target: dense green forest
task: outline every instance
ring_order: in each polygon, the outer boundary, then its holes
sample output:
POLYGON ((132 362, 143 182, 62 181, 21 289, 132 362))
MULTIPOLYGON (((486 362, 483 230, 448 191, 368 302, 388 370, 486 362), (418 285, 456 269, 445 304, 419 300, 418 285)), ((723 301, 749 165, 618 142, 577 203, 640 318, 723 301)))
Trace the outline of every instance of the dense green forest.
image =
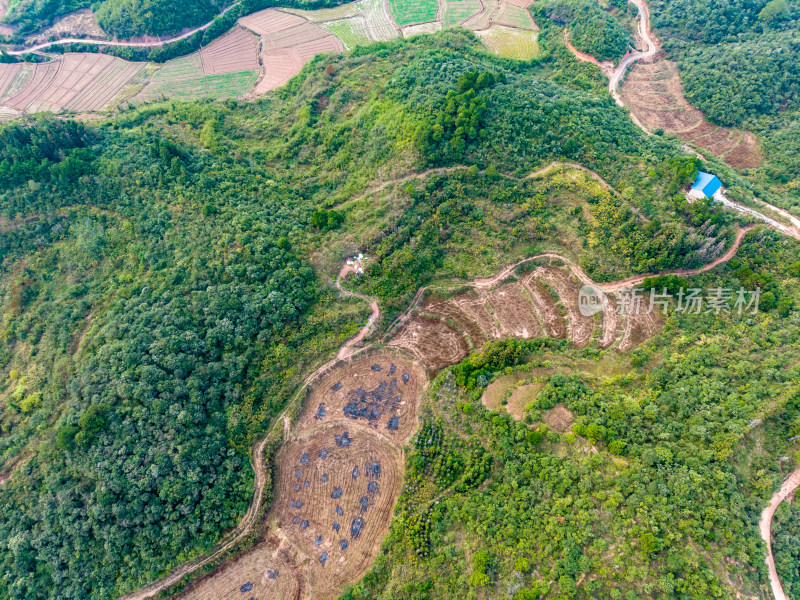
MULTIPOLYGON (((346 599, 546 598, 732 598, 757 595, 765 579, 764 550, 756 524, 765 501, 797 460, 800 395, 797 388, 800 321, 795 310, 781 314, 774 306, 758 316, 673 314, 661 333, 628 356, 595 350, 576 351, 553 343, 500 341, 438 376, 423 406, 423 422, 406 462, 406 478, 389 535, 371 573, 342 597, 346 599), (480 396, 499 378, 513 378, 535 390, 522 421, 483 407, 480 396), (555 409, 572 416, 565 429, 549 425, 555 409)), ((715 272, 683 283, 703 288, 749 286, 757 279, 792 304, 797 298, 797 263, 798 243, 762 230, 750 234, 735 260, 715 272)), ((782 568, 797 580, 796 520, 784 520, 775 537, 782 568)))
MULTIPOLYGON (((579 50, 592 55, 601 61, 610 61, 617 62, 626 52, 632 41, 631 35, 614 16, 602 9, 599 3, 589 0, 549 0, 536 4, 532 9, 561 26, 566 26, 571 43, 579 50)), ((615 2, 611 7, 624 14, 629 10, 626 2, 615 2)))
MULTIPOLYGON (((360 287, 378 296, 389 320, 418 288, 433 279, 491 273, 514 258, 554 249, 577 259, 597 280, 668 267, 698 266, 720 253, 744 218, 707 203, 686 204, 681 191, 701 165, 673 140, 643 134, 608 96, 596 71, 555 49, 529 65, 493 58, 468 31, 450 31, 315 59, 286 87, 251 103, 164 103, 123 112, 110 121, 84 125, 44 117, 0 128, 0 337, 0 473, 15 472, 0 491, 0 599, 109 598, 129 591, 207 549, 242 516, 252 493, 249 444, 267 429, 304 376, 358 330, 369 312, 362 302, 338 297, 329 281, 345 257, 364 250, 375 258, 360 287), (607 190, 589 178, 518 179, 555 160, 577 162, 594 168, 616 191, 607 190), (433 167, 455 167, 448 172, 362 196, 375 183, 433 167)), ((597 455, 569 458, 559 440, 480 409, 475 397, 498 369, 522 363, 536 347, 503 353, 502 365, 487 355, 455 370, 454 401, 432 407, 409 467, 411 480, 453 491, 435 510, 442 520, 432 528, 413 489, 405 492, 387 549, 365 587, 387 597, 444 597, 521 577, 533 598, 539 581, 555 576, 566 595, 602 556, 608 532, 575 534, 576 515, 585 520, 626 505, 610 531, 620 534, 623 577, 606 573, 589 581, 626 594, 663 574, 667 586, 701 562, 709 570, 687 580, 688 590, 712 594, 722 557, 732 557, 744 586, 757 581, 754 558, 760 549, 747 520, 778 477, 772 455, 741 463, 749 418, 781 398, 783 377, 790 379, 796 321, 787 271, 797 247, 761 231, 721 281, 770 286, 776 311, 742 322, 711 318, 668 325, 665 335, 635 356, 636 369, 611 383, 592 377, 567 382, 581 392, 563 399, 589 425, 605 428, 597 455), (467 467, 464 478, 435 468, 444 450, 467 467), (439 596, 430 574, 452 568, 453 588, 439 596), (460 530, 471 546, 453 547, 445 535, 460 530), (415 554, 402 578, 396 580, 392 566, 415 554), (686 508, 688 500, 703 502, 701 520, 686 508), (471 518, 486 509, 499 516, 496 523, 471 518), (557 513, 544 500, 563 497, 557 513), (697 344, 698 333, 717 336, 697 344), (575 499, 585 512, 568 508, 575 499)), ((726 183, 735 195, 750 185, 733 173, 726 183)), ((585 356, 556 345, 545 349, 576 360, 585 356)))
POLYGON ((687 99, 712 121, 724 125, 748 128, 756 132, 765 151, 765 164, 750 176, 793 200, 780 202, 785 207, 796 206, 800 179, 798 120, 800 113, 800 70, 800 5, 794 0, 699 0, 652 0, 650 4, 653 27, 670 59, 677 61, 687 99))

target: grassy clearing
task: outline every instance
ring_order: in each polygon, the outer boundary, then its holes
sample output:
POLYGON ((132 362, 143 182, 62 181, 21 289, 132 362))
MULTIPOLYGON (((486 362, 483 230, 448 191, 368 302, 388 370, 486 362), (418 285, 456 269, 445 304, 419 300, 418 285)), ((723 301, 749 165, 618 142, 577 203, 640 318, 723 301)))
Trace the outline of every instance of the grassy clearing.
POLYGON ((399 27, 408 25, 433 21, 436 19, 438 11, 438 2, 435 0, 390 0, 390 5, 393 16, 399 27))

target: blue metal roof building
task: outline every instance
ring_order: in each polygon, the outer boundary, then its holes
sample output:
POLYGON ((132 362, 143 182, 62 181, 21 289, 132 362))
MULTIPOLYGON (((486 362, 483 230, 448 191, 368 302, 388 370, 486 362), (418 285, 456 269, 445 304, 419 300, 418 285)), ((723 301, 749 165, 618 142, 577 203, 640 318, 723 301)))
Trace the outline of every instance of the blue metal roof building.
POLYGON ((707 198, 711 198, 722 186, 720 180, 715 176, 711 174, 703 172, 699 172, 697 179, 692 186, 692 190, 697 190, 703 193, 707 198))

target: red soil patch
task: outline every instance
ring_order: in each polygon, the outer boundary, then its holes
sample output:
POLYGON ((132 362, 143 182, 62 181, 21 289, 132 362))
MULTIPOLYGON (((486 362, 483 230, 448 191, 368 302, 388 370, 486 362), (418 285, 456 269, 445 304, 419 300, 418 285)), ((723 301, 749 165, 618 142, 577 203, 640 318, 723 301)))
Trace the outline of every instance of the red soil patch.
POLYGON ((287 445, 278 458, 276 498, 274 504, 276 524, 301 554, 312 558, 303 565, 303 573, 314 598, 337 598, 343 586, 356 580, 369 566, 388 527, 394 502, 400 489, 402 464, 399 450, 391 444, 366 432, 334 426, 287 445))
POLYGON ((550 338, 562 339, 567 337, 567 324, 564 317, 561 313, 556 301, 544 286, 538 281, 533 273, 526 275, 521 281, 521 284, 530 297, 535 307, 542 316, 544 323, 544 328, 550 338))
POLYGON ((444 301, 431 298, 421 308, 421 312, 426 313, 434 314, 444 318, 448 321, 453 323, 468 336, 472 344, 473 349, 480 349, 489 339, 485 331, 462 310, 457 306, 446 300, 444 301))
POLYGON ((634 115, 650 129, 663 129, 669 133, 677 134, 682 139, 718 156, 735 168, 751 168, 761 165, 761 156, 754 137, 748 133, 743 135, 748 139, 742 143, 737 142, 739 134, 733 130, 709 124, 700 111, 688 104, 684 96, 677 67, 674 63, 662 59, 652 63, 638 63, 633 66, 623 85, 622 96, 634 115))
POLYGON ((637 313, 625 315, 625 324, 624 331, 619 346, 619 350, 624 353, 637 346, 644 341, 654 336, 660 330, 663 325, 663 317, 659 312, 655 311, 648 313, 644 307, 637 313))
POLYGON ((319 381, 306 401, 304 410, 296 426, 301 431, 333 423, 348 424, 353 423, 370 429, 400 443, 409 437, 416 426, 416 403, 427 381, 425 370, 421 365, 394 352, 356 359, 353 363, 334 370, 319 381))
POLYGON ((608 296, 608 302, 602 312, 602 331, 598 342, 598 346, 603 349, 607 348, 613 345, 620 333, 621 320, 616 305, 611 296, 608 296))
POLYGON ((580 284, 573 280, 568 273, 561 269, 554 267, 539 267, 534 273, 551 285, 556 291, 567 311, 568 315, 569 333, 572 343, 578 347, 585 347, 591 341, 594 324, 594 317, 582 315, 579 309, 579 298, 580 284))
POLYGON ((210 75, 250 71, 259 69, 258 55, 259 45, 258 39, 246 30, 238 27, 227 34, 213 42, 207 47, 200 51, 204 74, 210 75))
POLYGON ((428 368, 435 371, 445 367, 459 362, 469 354, 469 348, 463 335, 441 320, 417 316, 404 325, 388 345, 406 349, 421 360, 428 368))
POLYGON ((747 131, 742 137, 737 145, 728 153, 722 157, 726 163, 736 168, 742 169, 759 167, 761 163, 761 154, 758 147, 758 143, 754 135, 747 131))
POLYGON ((252 597, 240 591, 249 584, 253 586, 249 593, 256 598, 261 597, 273 600, 299 600, 303 591, 293 551, 287 542, 273 537, 233 560, 224 564, 211 576, 195 582, 175 599, 184 600, 190 598, 194 600, 239 600, 252 597))
POLYGON ((552 408, 546 411, 543 416, 543 420, 549 429, 562 433, 567 432, 572 426, 575 421, 574 415, 562 404, 558 404, 552 408))
POLYGON ((480 327, 486 334, 489 339, 498 339, 504 336, 503 331, 500 325, 494 317, 488 310, 485 299, 479 296, 473 292, 469 291, 458 295, 450 299, 451 304, 457 307, 462 311, 480 327))
POLYGON ((538 313, 532 304, 524 294, 517 283, 502 286, 487 293, 489 303, 502 328, 504 335, 524 339, 542 337, 542 326, 538 317, 538 313))

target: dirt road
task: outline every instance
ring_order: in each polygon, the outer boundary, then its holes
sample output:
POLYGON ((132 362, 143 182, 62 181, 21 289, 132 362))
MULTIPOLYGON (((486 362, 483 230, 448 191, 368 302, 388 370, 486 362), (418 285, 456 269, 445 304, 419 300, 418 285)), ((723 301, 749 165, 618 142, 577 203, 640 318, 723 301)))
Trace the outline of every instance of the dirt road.
MULTIPOLYGON (((121 47, 136 47, 140 48, 155 47, 159 47, 188 38, 197 33, 208 29, 218 17, 200 26, 175 36, 167 37, 154 41, 142 42, 105 40, 93 38, 64 38, 59 40, 37 44, 36 45, 17 50, 6 49, 7 54, 17 56, 33 52, 38 52, 53 46, 75 43, 83 43, 92 44, 100 46, 121 47)), ((223 10, 218 16, 222 16, 232 9, 240 4, 240 2, 236 2, 223 10)), ((4 1, 0 0, 0 4, 4 1)))
POLYGON ((639 60, 654 56, 660 50, 652 37, 650 29, 650 23, 649 8, 644 0, 628 0, 637 6, 639 22, 638 27, 638 33, 640 38, 644 43, 647 49, 643 52, 634 52, 625 56, 614 71, 609 81, 609 90, 619 106, 625 106, 622 98, 618 91, 619 85, 628 67, 639 60))
POLYGON ((781 487, 772 497, 767 507, 763 510, 759 524, 761 536, 767 546, 767 551, 766 562, 768 567, 770 584, 775 600, 788 600, 784 592, 776 571, 771 545, 771 525, 772 519, 777 508, 783 500, 787 498, 792 492, 800 486, 800 467, 786 479, 781 487))
POLYGON ((365 325, 356 336, 348 340, 339 352, 336 358, 328 361, 313 371, 304 381, 302 385, 276 419, 265 437, 254 446, 251 457, 252 464, 255 475, 253 500, 245 515, 235 529, 228 534, 213 552, 181 565, 164 577, 130 594, 124 596, 119 600, 145 600, 153 597, 209 563, 217 559, 250 534, 257 520, 262 505, 266 480, 266 472, 264 458, 264 450, 273 435, 280 430, 284 432, 288 431, 288 413, 301 396, 303 391, 320 375, 342 360, 351 357, 360 351, 355 346, 367 336, 380 316, 380 310, 375 300, 343 289, 340 281, 353 269, 346 264, 339 273, 335 285, 344 295, 360 298, 370 303, 372 314, 365 325))
POLYGON ((606 293, 615 293, 625 289, 629 289, 642 284, 646 278, 663 275, 691 276, 709 271, 719 265, 729 261, 735 256, 746 234, 756 226, 752 225, 740 229, 732 246, 721 256, 712 262, 696 269, 679 269, 638 275, 610 283, 596 283, 573 261, 560 255, 552 253, 545 253, 530 257, 508 266, 493 277, 475 280, 475 286, 484 289, 490 288, 509 277, 517 267, 529 262, 546 258, 559 260, 566 264, 581 283, 592 286, 606 293))

